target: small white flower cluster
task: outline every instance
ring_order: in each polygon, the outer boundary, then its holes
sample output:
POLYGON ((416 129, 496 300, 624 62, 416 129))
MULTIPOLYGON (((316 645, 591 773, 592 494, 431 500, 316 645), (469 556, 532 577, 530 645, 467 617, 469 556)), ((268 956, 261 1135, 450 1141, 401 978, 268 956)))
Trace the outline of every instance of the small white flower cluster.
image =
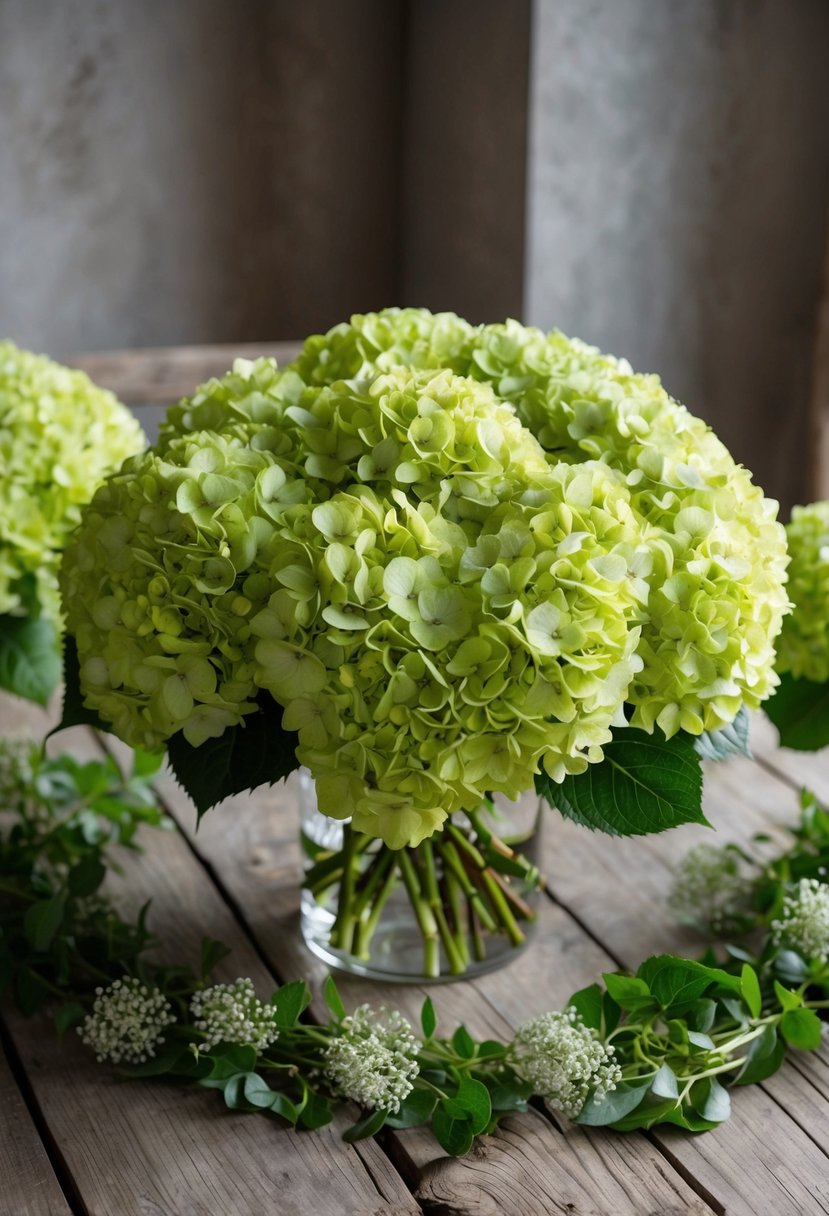
POLYGON ((716 845, 704 842, 691 849, 679 865, 669 903, 671 910, 680 922, 713 927, 715 931, 725 928, 747 910, 751 884, 742 858, 733 847, 716 845))
POLYGON ((258 1051, 264 1050, 278 1038, 276 1007, 265 1004, 257 998, 252 980, 248 978, 239 978, 230 984, 218 984, 204 989, 193 996, 190 1007, 196 1029, 203 1035, 203 1042, 190 1045, 197 1051, 208 1051, 221 1042, 253 1047, 258 1051))
POLYGON ((33 774, 32 763, 35 747, 30 740, 21 736, 11 736, 0 740, 0 810, 10 809, 7 805, 12 799, 20 799, 21 791, 30 783, 33 774))
POLYGON ((791 947, 807 958, 815 959, 825 965, 829 960, 829 885, 816 879, 802 878, 792 893, 785 896, 780 917, 772 922, 773 939, 776 945, 784 944, 791 947))
POLYGON ((563 1011, 551 1011, 527 1022, 517 1032, 510 1049, 510 1060, 518 1076, 532 1084, 537 1093, 547 1098, 553 1108, 576 1119, 590 1093, 600 1102, 622 1080, 622 1074, 612 1046, 604 1044, 595 1031, 585 1026, 576 1010, 571 1007, 563 1011))
POLYGON ((126 977, 105 988, 96 988, 96 998, 92 1011, 77 1030, 83 1042, 94 1050, 99 1063, 108 1060, 113 1063, 140 1064, 153 1057, 164 1038, 165 1029, 176 1020, 169 1003, 160 990, 146 985, 136 978, 126 977))
POLYGON ((396 1113, 413 1087, 412 1083, 419 1071, 417 1056, 420 1044, 407 1020, 400 1013, 383 1008, 373 1012, 369 1005, 362 1005, 342 1021, 338 1037, 332 1039, 325 1052, 325 1074, 338 1093, 357 1102, 362 1107, 396 1113))

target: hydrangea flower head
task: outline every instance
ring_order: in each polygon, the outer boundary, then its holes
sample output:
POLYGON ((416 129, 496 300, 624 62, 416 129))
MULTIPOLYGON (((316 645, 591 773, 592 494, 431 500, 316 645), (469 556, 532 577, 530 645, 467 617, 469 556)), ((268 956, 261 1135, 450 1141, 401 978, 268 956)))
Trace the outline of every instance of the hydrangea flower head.
POLYGON ((58 556, 97 484, 126 457, 143 448, 144 440, 138 423, 111 393, 94 385, 84 373, 58 365, 45 357, 21 350, 9 342, 0 342, 0 569, 0 614, 28 615, 33 598, 38 608, 56 621, 58 616, 56 573, 58 556))
POLYGON ((791 614, 784 622, 778 645, 778 671, 791 673, 795 677, 822 683, 829 681, 829 502, 819 502, 793 509, 791 520, 786 529, 791 560, 788 591, 794 606, 791 614))
POLYGON ((252 980, 248 978, 240 978, 230 984, 220 983, 196 992, 191 1001, 191 1012, 195 1026, 203 1040, 193 1045, 199 1051, 209 1051, 222 1042, 252 1047, 261 1052, 278 1039, 279 1034, 275 1006, 265 1004, 257 998, 252 980))
POLYGON ((621 481, 601 462, 551 467, 538 443, 489 386, 444 371, 399 368, 371 379, 310 388, 264 359, 210 385, 172 414, 158 448, 131 461, 98 492, 65 558, 62 581, 71 629, 76 638, 86 699, 130 743, 156 747, 180 729, 194 746, 244 720, 263 689, 285 708, 284 727, 299 734, 298 758, 315 775, 321 809, 397 846, 419 843, 456 810, 472 808, 488 790, 514 797, 530 786, 541 762, 558 778, 600 758, 637 669, 638 616, 647 590, 639 572, 648 555, 621 481))
POLYGON ((361 316, 307 343, 295 364, 281 372, 271 360, 243 361, 171 410, 156 448, 130 462, 99 491, 65 557, 61 587, 78 648, 85 698, 128 743, 153 748, 180 731, 194 747, 241 724, 267 694, 284 709, 283 726, 298 735, 297 759, 315 775, 320 808, 397 847, 418 844, 454 812, 471 809, 491 791, 517 797, 542 767, 558 782, 600 760, 615 725, 698 733, 728 724, 743 704, 756 705, 775 685, 773 640, 788 602, 783 589, 784 535, 769 504, 705 425, 666 395, 658 382, 580 343, 517 324, 472 327, 455 316, 408 309, 361 316))
POLYGON ((551 1011, 529 1021, 518 1029, 510 1049, 509 1059, 518 1076, 533 1085, 535 1092, 545 1097, 553 1108, 575 1120, 590 1094, 599 1102, 621 1081, 622 1075, 612 1046, 602 1042, 597 1032, 586 1026, 574 1008, 569 1007, 563 1011, 551 1011))
POLYGON ((754 709, 775 689, 774 641, 789 603, 783 587, 787 557, 784 530, 776 521, 777 503, 767 500, 708 427, 667 394, 656 376, 636 375, 627 363, 554 331, 550 336, 514 321, 474 328, 446 313, 434 318, 424 310, 388 310, 360 317, 306 343, 296 365, 307 379, 324 380, 330 373, 365 374, 371 359, 377 367, 437 358, 432 342, 455 373, 490 382, 556 463, 599 460, 618 472, 648 539, 649 559, 642 572, 650 591, 639 644, 642 666, 631 687, 632 724, 652 732, 656 723, 669 738, 681 728, 695 735, 730 723, 743 703, 754 709))
POLYGON ((401 1104, 412 1090, 413 1082, 419 1071, 417 1059, 419 1044, 409 1023, 400 1013, 382 1008, 374 1012, 368 1005, 361 1005, 351 1016, 345 1017, 324 1052, 324 1072, 335 1092, 356 1102, 364 1108, 398 1113, 401 1104))
POLYGON ((83 1042, 94 1050, 99 1063, 107 1060, 113 1063, 138 1064, 152 1058, 163 1041, 166 1028, 175 1021, 170 1004, 160 990, 146 985, 136 978, 126 977, 116 981, 106 989, 98 988, 92 1010, 78 1030, 83 1042))

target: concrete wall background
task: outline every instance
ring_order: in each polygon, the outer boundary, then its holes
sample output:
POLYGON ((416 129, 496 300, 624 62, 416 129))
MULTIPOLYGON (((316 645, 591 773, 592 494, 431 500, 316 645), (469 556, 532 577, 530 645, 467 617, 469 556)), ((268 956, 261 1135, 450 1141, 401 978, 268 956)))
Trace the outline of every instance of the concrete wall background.
POLYGON ((526 312, 531 323, 561 328, 629 359, 637 369, 659 372, 670 392, 707 419, 768 491, 788 502, 803 499, 814 327, 825 231, 829 166, 829 3, 811 0, 536 0, 533 42, 526 312))
POLYGON ((809 390, 829 172, 829 2, 821 0, 406 0, 0 0, 0 333, 62 358, 83 350, 153 345, 286 339, 326 327, 352 312, 401 302, 456 309, 477 320, 522 313, 532 323, 563 328, 661 374, 668 388, 711 422, 767 489, 788 503, 804 496, 809 390))

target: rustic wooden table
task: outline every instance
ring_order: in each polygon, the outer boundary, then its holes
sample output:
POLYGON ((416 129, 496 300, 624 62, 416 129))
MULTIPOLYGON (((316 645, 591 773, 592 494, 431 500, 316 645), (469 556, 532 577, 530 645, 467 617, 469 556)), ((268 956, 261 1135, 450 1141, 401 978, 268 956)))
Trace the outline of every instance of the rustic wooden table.
MULTIPOLYGON (((426 1211, 514 1216, 725 1212, 732 1216, 802 1216, 829 1211, 829 1049, 794 1057, 770 1082, 736 1092, 732 1119, 716 1131, 696 1137, 677 1130, 625 1135, 580 1128, 536 1112, 510 1118, 463 1159, 446 1159, 428 1133, 414 1130, 349 1147, 339 1139, 347 1119, 316 1133, 285 1132, 262 1116, 229 1114, 214 1094, 148 1082, 125 1085, 96 1063, 73 1036, 58 1046, 47 1019, 26 1020, 5 1009, 5 1064, 0 1058, 0 1211, 5 1216, 263 1216, 343 1216, 426 1211)), ((550 813, 544 828, 548 889, 535 942, 508 967, 482 979, 432 987, 386 987, 343 977, 340 986, 349 1007, 366 1000, 397 1005, 414 1021, 427 990, 447 1028, 462 1021, 481 1037, 506 1035, 524 1018, 562 1005, 572 991, 617 966, 634 966, 649 953, 665 950, 700 952, 701 942, 673 925, 665 905, 674 859, 710 832, 694 826, 633 843, 592 834, 550 813)), ((298 929, 299 856, 295 789, 292 782, 229 801, 207 815, 197 833, 193 806, 171 779, 161 781, 161 795, 180 832, 146 831, 143 854, 130 858, 118 888, 126 906, 152 901, 152 921, 170 959, 194 958, 203 933, 232 946, 218 978, 250 975, 262 995, 284 980, 305 976, 318 996, 326 971, 303 946, 298 929)), ((804 781, 829 802, 829 756, 806 757, 776 750, 768 725, 755 723, 755 757, 707 767, 706 810, 722 837, 745 842, 756 830, 775 832, 796 819, 797 789, 804 781)), ((75 730, 61 737, 62 746, 86 755, 101 745, 89 732, 75 730)))
MULTIPOLYGON (((802 1216, 829 1211, 829 1049, 792 1058, 771 1081, 736 1092, 732 1120, 714 1132, 694 1137, 677 1129, 625 1136, 577 1127, 536 1111, 511 1118, 463 1159, 446 1159, 428 1133, 414 1130, 348 1146, 339 1139, 347 1117, 318 1132, 296 1135, 261 1117, 227 1113, 215 1094, 150 1082, 124 1085, 94 1061, 73 1035, 59 1046, 46 1019, 27 1021, 5 1008, 0 1063, 0 1212, 5 1216, 263 1216, 336 1216, 417 1213, 498 1213, 502 1216, 727 1213, 731 1216, 802 1216)), ((326 971, 304 948, 298 930, 300 859, 293 783, 231 800, 206 816, 197 834, 193 807, 177 786, 166 778, 159 788, 179 833, 146 832, 143 855, 129 858, 118 888, 124 905, 136 907, 152 898, 152 921, 170 959, 193 958, 205 933, 233 947, 218 977, 252 976, 261 995, 282 981, 305 976, 318 996, 326 971)), ((570 993, 613 967, 635 966, 650 953, 666 950, 699 953, 702 943, 674 925, 665 905, 675 859, 711 832, 692 826, 658 837, 628 842, 592 834, 551 814, 545 824, 547 893, 534 943, 506 969, 475 981, 430 989, 444 1027, 464 1021, 477 1036, 503 1036, 527 1017, 562 1005, 570 993)), ((754 733, 755 760, 737 758, 706 770, 706 809, 721 838, 745 842, 760 829, 779 836, 779 825, 795 823, 799 785, 808 784, 829 804, 829 752, 816 758, 778 750, 766 720, 757 718, 754 733)), ((426 987, 386 987, 343 978, 344 1000, 394 1004, 416 1020, 426 987)), ((0 730, 42 730, 45 720, 7 703, 0 730)), ((90 732, 75 729, 50 744, 88 754, 102 745, 90 732)))

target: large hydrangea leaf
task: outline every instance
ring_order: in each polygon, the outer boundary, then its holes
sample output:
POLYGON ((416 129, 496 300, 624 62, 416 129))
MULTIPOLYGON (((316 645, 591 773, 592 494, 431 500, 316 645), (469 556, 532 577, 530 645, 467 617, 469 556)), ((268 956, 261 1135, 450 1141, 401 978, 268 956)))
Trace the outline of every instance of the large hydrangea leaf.
POLYGON ((628 727, 619 732, 613 742, 604 748, 604 763, 587 767, 583 774, 567 777, 558 786, 543 771, 535 780, 540 794, 566 817, 582 825, 614 835, 642 835, 660 832, 689 822, 706 823, 702 810, 702 775, 700 759, 689 736, 678 735, 669 740, 628 727))
POLYGON ((807 679, 797 679, 785 672, 781 677, 779 686, 774 696, 767 701, 764 708, 768 716, 778 731, 781 745, 795 750, 808 751, 818 750, 829 745, 829 682, 818 683, 807 679))
POLYGON ((199 816, 226 798, 265 785, 271 785, 286 777, 298 767, 296 756, 297 737, 282 729, 282 709, 268 696, 262 696, 254 713, 247 715, 241 725, 228 729, 208 747, 194 748, 180 731, 168 741, 168 758, 176 778, 195 803, 199 816))
POLYGON ((4 615, 0 617, 0 687, 22 698, 45 705, 58 684, 61 669, 58 638, 54 624, 46 618, 32 619, 4 615))

